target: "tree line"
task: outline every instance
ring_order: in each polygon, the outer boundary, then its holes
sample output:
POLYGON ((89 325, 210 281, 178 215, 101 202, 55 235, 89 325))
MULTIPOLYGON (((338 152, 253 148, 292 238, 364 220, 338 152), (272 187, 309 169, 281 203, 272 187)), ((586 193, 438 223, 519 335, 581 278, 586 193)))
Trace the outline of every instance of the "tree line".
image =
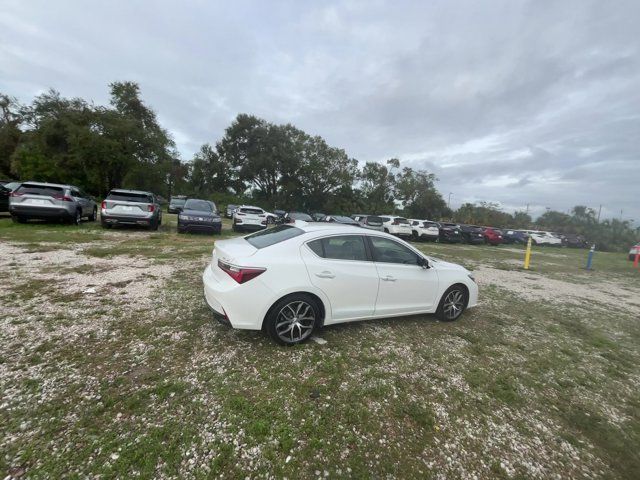
POLYGON ((109 85, 110 100, 107 106, 97 105, 80 98, 64 98, 55 89, 39 95, 28 105, 22 105, 9 95, 0 94, 0 177, 77 184, 98 198, 116 187, 149 190, 168 199, 173 193, 211 199, 222 205, 230 203, 256 203, 266 208, 344 214, 364 212, 373 214, 396 213, 412 218, 449 219, 457 222, 517 228, 541 227, 569 233, 582 233, 591 239, 597 230, 607 248, 622 248, 623 243, 638 236, 629 223, 615 220, 597 223, 591 209, 576 206, 573 216, 549 211, 534 222, 526 212, 505 213, 492 203, 465 204, 455 211, 450 210, 436 187, 437 177, 432 173, 402 165, 398 158, 361 164, 342 149, 330 146, 322 137, 310 135, 290 124, 278 125, 248 114, 238 115, 215 144, 204 144, 192 159, 182 160, 169 133, 161 126, 154 111, 142 100, 139 86, 133 82, 114 82, 109 85))

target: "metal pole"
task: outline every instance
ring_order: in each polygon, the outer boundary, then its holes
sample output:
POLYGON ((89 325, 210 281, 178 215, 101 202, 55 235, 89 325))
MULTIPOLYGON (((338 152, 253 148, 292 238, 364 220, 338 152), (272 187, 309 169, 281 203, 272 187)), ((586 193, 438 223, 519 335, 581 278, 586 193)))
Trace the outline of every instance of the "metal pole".
POLYGON ((599 207, 597 219, 597 223, 601 222, 600 221, 600 218, 602 206, 601 204, 599 207))
POLYGON ((527 242, 526 253, 525 252, 524 269, 528 271, 530 264, 530 260, 531 254, 532 242, 531 237, 529 237, 527 242))
POLYGON ((592 265, 595 249, 595 245, 594 243, 589 251, 586 268, 586 270, 592 270, 592 265))

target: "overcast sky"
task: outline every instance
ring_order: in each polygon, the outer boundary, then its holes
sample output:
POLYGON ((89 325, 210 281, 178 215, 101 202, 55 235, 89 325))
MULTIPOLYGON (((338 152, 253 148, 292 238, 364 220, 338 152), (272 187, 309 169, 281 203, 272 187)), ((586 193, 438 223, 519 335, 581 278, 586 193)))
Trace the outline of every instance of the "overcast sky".
POLYGON ((290 122, 312 134, 319 134, 360 161, 383 161, 391 157, 438 174, 440 192, 456 207, 464 201, 498 201, 506 211, 529 208, 536 215, 547 207, 565 211, 578 203, 601 209, 604 217, 640 218, 640 1, 414 1, 348 1, 344 2, 258 1, 50 1, 0 0, 0 90, 25 102, 52 86, 66 96, 79 96, 102 104, 108 101, 108 82, 132 79, 140 84, 145 101, 155 109, 163 125, 171 132, 184 159, 189 159, 203 142, 215 143, 237 113, 251 113, 277 123, 290 122))

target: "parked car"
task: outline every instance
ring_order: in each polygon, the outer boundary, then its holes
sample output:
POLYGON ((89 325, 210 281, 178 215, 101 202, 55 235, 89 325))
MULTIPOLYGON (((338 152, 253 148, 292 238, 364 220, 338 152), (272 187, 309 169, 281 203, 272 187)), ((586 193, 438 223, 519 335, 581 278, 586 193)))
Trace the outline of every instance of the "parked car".
POLYGON ((323 221, 326 216, 326 214, 318 212, 311 214, 312 220, 315 221, 320 222, 318 221, 323 221))
POLYGON ((503 238, 502 231, 494 228, 489 227, 485 227, 483 233, 485 242, 490 245, 499 245, 503 243, 503 238))
POLYGON ((548 232, 536 231, 527 231, 527 232, 531 238, 534 245, 538 245, 545 246, 543 245, 554 246, 562 246, 562 240, 548 232))
POLYGON ((322 221, 329 223, 338 223, 346 225, 359 226, 361 225, 353 219, 349 217, 336 215, 326 215, 322 221))
POLYGON ((458 319, 465 309, 477 305, 478 289, 471 273, 461 266, 428 257, 407 243, 383 232, 355 230, 349 226, 316 223, 304 225, 283 225, 239 238, 216 241, 211 261, 203 273, 204 296, 216 319, 236 329, 264 330, 278 343, 288 345, 303 342, 310 338, 314 329, 333 324, 366 319, 433 313, 440 319, 450 321, 458 319))
POLYGON ((168 213, 179 213, 182 211, 186 201, 187 201, 187 196, 172 196, 169 203, 168 209, 168 213))
POLYGON ((144 191, 121 189, 113 189, 108 194, 101 204, 101 223, 103 227, 108 228, 120 225, 130 225, 147 227, 152 230, 157 230, 162 221, 162 212, 161 207, 156 197, 153 193, 144 191))
POLYGON ((265 211, 264 213, 266 217, 268 226, 269 225, 278 223, 279 218, 277 214, 265 211))
POLYGON ((410 238, 412 234, 411 226, 409 222, 406 218, 398 216, 379 216, 383 221, 384 232, 389 233, 395 236, 403 238, 410 238))
POLYGON ((373 215, 364 216, 358 223, 361 227, 377 231, 384 231, 384 223, 382 218, 378 216, 373 215))
POLYGON ((635 259, 636 254, 640 254, 640 243, 635 244, 637 245, 632 246, 630 250, 629 251, 629 260, 634 261, 635 259))
POLYGON ((562 246, 574 248, 585 248, 589 247, 589 245, 585 238, 580 235, 572 234, 563 234, 560 235, 562 246))
POLYGON ((199 231, 211 233, 221 233, 222 224, 215 203, 207 200, 197 199, 188 199, 184 204, 178 216, 177 229, 178 233, 182 233, 195 231, 199 231))
POLYGON ((232 229, 235 231, 260 230, 267 227, 267 218, 266 213, 262 208, 254 206, 243 205, 236 208, 233 214, 233 222, 232 229))
POLYGON ((314 219, 309 214, 302 212, 298 212, 292 211, 294 212, 289 212, 285 215, 284 222, 285 223, 293 223, 297 220, 308 222, 314 222, 314 219))
POLYGON ((527 233, 521 231, 515 230, 503 230, 503 243, 510 244, 526 244, 529 237, 527 233))
POLYGON ((23 223, 30 219, 39 219, 43 220, 54 219, 80 224, 82 218, 86 218, 90 221, 95 221, 97 217, 97 205, 92 198, 76 186, 71 185, 37 182, 25 182, 11 192, 9 200, 9 211, 14 221, 23 223))
POLYGON ((437 241, 439 238, 439 228, 438 223, 427 220, 410 219, 411 226, 412 230, 412 237, 416 240, 424 240, 437 241))
POLYGON ((233 215, 238 206, 233 204, 229 204, 226 208, 225 215, 228 218, 233 218, 233 215))
POLYGON ((462 236, 463 242, 470 244, 480 244, 485 242, 484 233, 484 228, 474 225, 467 225, 461 224, 460 229, 462 236))
POLYGON ((4 184, 0 184, 0 212, 8 212, 9 210, 9 201, 12 190, 8 188, 6 188, 4 184))
POLYGON ((463 239, 460 225, 453 223, 439 222, 439 242, 456 243, 461 243, 463 239))
POLYGON ((283 223, 285 215, 286 215, 286 211, 278 209, 273 212, 277 217, 276 220, 277 225, 278 224, 283 223))

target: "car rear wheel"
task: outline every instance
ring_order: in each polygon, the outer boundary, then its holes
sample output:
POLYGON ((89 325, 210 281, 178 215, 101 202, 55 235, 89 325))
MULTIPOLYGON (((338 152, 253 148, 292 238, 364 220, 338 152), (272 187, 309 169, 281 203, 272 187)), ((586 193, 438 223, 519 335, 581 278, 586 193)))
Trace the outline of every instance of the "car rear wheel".
POLYGON ((267 332, 273 340, 282 345, 292 345, 304 342, 310 338, 314 329, 318 325, 320 318, 320 310, 315 300, 308 295, 302 294, 295 294, 286 297, 277 302, 270 310, 265 321, 265 328, 267 332))
POLYGON ((82 217, 82 213, 80 209, 76 210, 75 215, 72 220, 72 223, 75 225, 80 225, 82 217))
POLYGON ((12 216, 12 221, 18 223, 26 223, 26 219, 24 217, 16 216, 12 216))
POLYGON ((91 221, 95 221, 97 218, 97 207, 94 207, 92 214, 88 217, 88 220, 91 221))
POLYGON ((464 311, 466 307, 468 299, 468 294, 466 288, 461 285, 454 285, 445 292, 442 297, 436 313, 437 318, 443 321, 453 321, 459 318, 464 311))
POLYGON ((157 218, 152 220, 149 226, 149 229, 152 230, 157 231, 159 227, 159 221, 157 218))

